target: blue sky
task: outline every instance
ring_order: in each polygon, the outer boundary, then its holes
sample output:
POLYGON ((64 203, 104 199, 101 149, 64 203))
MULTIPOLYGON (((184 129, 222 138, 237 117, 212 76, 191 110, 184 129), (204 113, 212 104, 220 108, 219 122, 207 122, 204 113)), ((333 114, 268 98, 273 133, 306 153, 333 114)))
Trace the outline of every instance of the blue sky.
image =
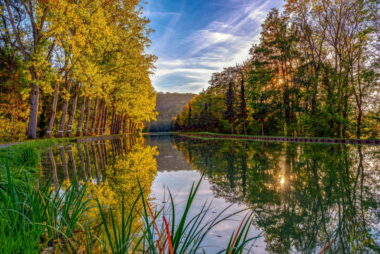
POLYGON ((172 92, 198 92, 207 87, 212 73, 220 71, 225 67, 233 66, 246 60, 248 56, 248 51, 252 44, 257 43, 262 23, 271 8, 282 8, 283 0, 151 0, 144 8, 144 13, 151 21, 150 25, 155 31, 152 36, 153 45, 147 50, 158 57, 156 73, 153 78, 153 85, 157 91, 172 92))

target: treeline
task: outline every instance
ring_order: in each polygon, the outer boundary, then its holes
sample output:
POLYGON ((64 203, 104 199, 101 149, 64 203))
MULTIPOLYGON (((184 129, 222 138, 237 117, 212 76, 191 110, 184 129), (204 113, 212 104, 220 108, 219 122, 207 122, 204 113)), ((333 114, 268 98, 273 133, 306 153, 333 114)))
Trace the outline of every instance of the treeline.
POLYGON ((61 0, 50 1, 32 0, 18 1, 0 0, 0 126, 0 139, 23 139, 26 133, 28 138, 81 135, 98 135, 108 133, 112 134, 134 132, 143 128, 143 123, 155 119, 155 93, 151 85, 150 76, 156 56, 144 53, 150 43, 149 36, 152 30, 147 26, 150 21, 143 17, 139 0, 85 0, 81 1, 61 0))
POLYGON ((349 137, 366 138, 380 136, 380 92, 379 88, 380 48, 380 2, 373 0, 325 0, 319 1, 287 0, 282 13, 276 9, 271 10, 262 26, 260 42, 251 47, 249 59, 242 64, 235 67, 225 68, 222 72, 213 74, 209 88, 201 93, 185 107, 184 111, 176 117, 175 124, 177 130, 186 131, 206 131, 260 135, 303 136, 325 136, 345 138, 349 137))

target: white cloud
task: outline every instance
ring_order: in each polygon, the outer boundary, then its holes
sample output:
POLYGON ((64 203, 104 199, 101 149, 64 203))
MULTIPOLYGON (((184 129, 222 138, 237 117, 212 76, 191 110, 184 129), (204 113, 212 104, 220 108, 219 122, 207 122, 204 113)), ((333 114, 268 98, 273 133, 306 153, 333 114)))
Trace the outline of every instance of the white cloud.
POLYGON ((194 55, 205 49, 207 49, 221 43, 230 42, 236 41, 239 38, 229 33, 218 32, 214 32, 209 30, 201 30, 194 32, 187 40, 193 42, 193 50, 191 50, 190 55, 194 55))
POLYGON ((221 71, 224 67, 233 66, 242 62, 248 58, 248 53, 252 44, 258 43, 259 34, 261 29, 261 23, 264 21, 268 11, 273 7, 281 7, 283 1, 277 1, 274 5, 274 1, 268 0, 257 2, 248 1, 221 18, 223 19, 213 21, 207 26, 193 32, 180 43, 188 48, 186 54, 174 59, 172 58, 160 59, 157 64, 157 69, 154 84, 158 90, 168 91, 197 92, 208 86, 208 82, 211 77, 212 73, 221 71), (181 84, 179 76, 183 78, 181 84))

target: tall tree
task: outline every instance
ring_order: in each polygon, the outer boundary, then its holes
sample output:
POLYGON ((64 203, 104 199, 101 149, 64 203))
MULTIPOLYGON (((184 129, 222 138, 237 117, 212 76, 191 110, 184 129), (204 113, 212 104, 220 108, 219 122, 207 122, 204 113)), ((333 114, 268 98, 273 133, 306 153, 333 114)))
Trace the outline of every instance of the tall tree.
POLYGON ((235 97, 234 93, 233 84, 232 80, 230 80, 228 85, 228 89, 226 95, 226 110, 224 114, 225 119, 227 119, 230 125, 232 135, 234 132, 234 124, 236 116, 235 115, 234 103, 235 97))

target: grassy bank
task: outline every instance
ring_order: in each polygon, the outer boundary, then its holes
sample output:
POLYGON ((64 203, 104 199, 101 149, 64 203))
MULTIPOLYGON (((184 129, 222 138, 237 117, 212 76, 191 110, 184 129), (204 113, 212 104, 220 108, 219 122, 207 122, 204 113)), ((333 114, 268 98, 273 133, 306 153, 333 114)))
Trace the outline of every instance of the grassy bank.
MULTIPOLYGON (((144 186, 140 185, 138 179, 134 183, 140 194, 135 197, 124 197, 120 196, 116 207, 105 205, 97 197, 89 185, 94 183, 79 182, 75 183, 67 183, 57 186, 50 183, 42 184, 34 176, 39 166, 41 153, 48 147, 63 142, 70 141, 63 139, 51 139, 27 142, 8 147, 0 150, 0 170, 1 174, 0 185, 0 242, 2 253, 155 253, 159 254, 170 253, 202 253, 205 239, 213 228, 237 213, 228 213, 228 207, 217 214, 210 212, 210 203, 205 203, 201 209, 196 211, 195 216, 190 216, 200 183, 194 184, 190 190, 185 204, 177 204, 168 192, 169 200, 164 207, 152 206, 144 195, 144 186)), ((248 214, 242 221, 225 246, 221 246, 221 253, 241 253, 254 240, 247 237, 252 223, 252 216, 248 214)))
POLYGON ((15 168, 27 168, 31 169, 37 167, 40 158, 40 154, 47 148, 53 145, 70 142, 75 140, 75 138, 62 138, 60 139, 48 139, 32 140, 19 143, 2 148, 0 148, 0 165, 8 164, 10 168, 14 169, 15 168))

